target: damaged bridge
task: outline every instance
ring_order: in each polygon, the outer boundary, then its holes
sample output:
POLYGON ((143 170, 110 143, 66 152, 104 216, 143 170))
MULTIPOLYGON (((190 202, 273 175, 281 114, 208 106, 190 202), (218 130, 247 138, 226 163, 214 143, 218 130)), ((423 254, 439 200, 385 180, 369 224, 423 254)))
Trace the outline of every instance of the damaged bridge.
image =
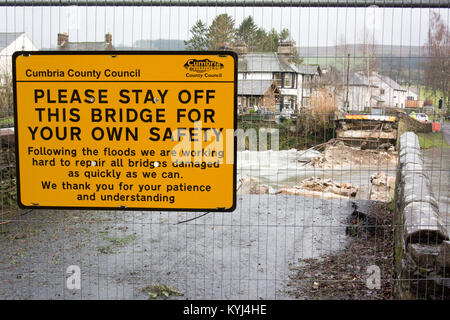
POLYGON ((361 146, 361 148, 366 148, 377 149, 385 147, 387 149, 390 145, 394 145, 397 138, 397 117, 384 115, 357 115, 347 114, 336 119, 336 136, 338 140, 341 140, 350 144, 356 144, 361 146))

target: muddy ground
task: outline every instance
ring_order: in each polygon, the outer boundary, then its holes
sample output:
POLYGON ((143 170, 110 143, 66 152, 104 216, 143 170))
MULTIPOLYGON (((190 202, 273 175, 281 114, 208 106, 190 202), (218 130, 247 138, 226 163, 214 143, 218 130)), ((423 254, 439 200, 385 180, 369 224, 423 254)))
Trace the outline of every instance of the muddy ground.
POLYGON ((344 250, 323 257, 306 259, 301 259, 289 266, 292 271, 288 285, 290 294, 295 298, 304 299, 310 299, 367 300, 378 299, 389 300, 394 298, 394 278, 393 236, 392 213, 390 205, 380 202, 371 204, 369 208, 364 209, 370 211, 371 219, 365 223, 359 219, 353 219, 354 226, 347 229, 352 238, 344 250), (373 281, 368 282, 368 278, 373 276, 373 270, 370 266, 376 265, 380 270, 379 285, 373 281))
POLYGON ((285 195, 244 195, 239 197, 237 209, 232 213, 211 213, 188 222, 183 221, 201 215, 200 213, 109 211, 63 211, 35 210, 12 217, 12 222, 0 226, 0 299, 159 299, 169 295, 168 299, 289 299, 310 297, 308 292, 299 291, 299 296, 294 297, 288 293, 288 283, 293 272, 288 267, 299 259, 315 258, 343 250, 352 238, 346 234, 347 220, 352 211, 351 202, 346 200, 327 200, 285 195), (71 264, 80 266, 82 275, 81 290, 66 289, 67 269, 71 264), (147 288, 153 285, 156 289, 152 291, 147 288), (171 289, 160 290, 164 285, 171 289))

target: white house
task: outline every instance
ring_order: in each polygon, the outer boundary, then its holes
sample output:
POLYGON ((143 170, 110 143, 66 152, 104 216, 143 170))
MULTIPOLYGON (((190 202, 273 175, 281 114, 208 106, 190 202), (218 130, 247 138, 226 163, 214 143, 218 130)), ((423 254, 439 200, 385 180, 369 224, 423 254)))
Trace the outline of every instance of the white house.
POLYGON ((408 87, 407 90, 406 96, 406 100, 411 101, 415 101, 419 100, 419 96, 418 91, 420 90, 417 90, 411 87, 408 87))
MULTIPOLYGON (((292 56, 293 46, 291 41, 281 42, 277 53, 273 52, 255 53, 247 53, 247 50, 240 48, 240 52, 238 66, 238 80, 253 81, 256 83, 247 85, 254 87, 264 83, 265 87, 263 89, 267 89, 266 84, 274 82, 279 92, 274 110, 279 111, 286 109, 293 111, 300 106, 307 106, 309 103, 309 99, 314 88, 314 84, 321 71, 319 66, 299 65, 292 62, 292 56)), ((258 101, 255 98, 248 101, 258 101)))
MULTIPOLYGON (((379 88, 373 83, 369 83, 368 78, 360 73, 355 73, 350 75, 348 83, 348 110, 344 110, 350 112, 354 111, 361 112, 367 110, 372 104, 372 100, 377 99, 372 96, 372 92, 379 88)), ((345 85, 339 97, 340 105, 345 106, 345 102, 347 98, 347 88, 345 85)))
POLYGON ((298 103, 298 92, 297 87, 298 83, 297 78, 297 72, 290 64, 285 62, 277 53, 272 52, 268 53, 250 53, 239 56, 238 67, 238 80, 256 81, 267 80, 274 81, 281 93, 277 101, 275 108, 276 111, 282 111, 283 108, 295 109, 298 103))
MULTIPOLYGON (((363 72, 358 72, 350 75, 348 86, 348 96, 349 104, 348 111, 374 111, 378 108, 382 113, 382 109, 389 107, 390 108, 405 108, 407 99, 412 99, 417 100, 417 95, 410 93, 404 88, 389 77, 373 72, 369 78, 363 72)), ((345 104, 347 88, 344 83, 344 89, 340 96, 341 105, 344 106, 345 104)))
POLYGON ((298 85, 298 93, 299 104, 303 107, 307 107, 310 103, 310 99, 313 93, 317 86, 317 80, 322 73, 321 68, 317 65, 308 65, 298 64, 293 67, 297 71, 298 85))
POLYGON ((387 76, 381 75, 377 73, 373 72, 369 79, 371 83, 375 85, 376 89, 372 91, 372 102, 370 106, 384 108, 382 107, 401 108, 401 109, 405 108, 405 103, 407 92, 408 91, 393 80, 387 76))
POLYGON ((112 34, 108 33, 105 34, 105 40, 98 42, 73 42, 69 41, 69 35, 66 33, 57 33, 57 46, 56 50, 61 51, 102 51, 106 50, 108 51, 115 50, 115 48, 112 44, 112 34))
POLYGON ((33 43, 26 33, 22 32, 18 33, 0 33, 0 75, 4 75, 6 74, 11 75, 12 71, 12 56, 14 52, 19 51, 37 51, 38 49, 33 43))

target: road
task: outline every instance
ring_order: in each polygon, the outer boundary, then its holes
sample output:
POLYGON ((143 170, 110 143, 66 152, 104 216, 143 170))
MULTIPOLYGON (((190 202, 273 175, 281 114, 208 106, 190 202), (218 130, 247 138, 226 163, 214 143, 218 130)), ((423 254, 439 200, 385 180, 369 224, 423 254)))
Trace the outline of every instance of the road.
POLYGON ((442 125, 441 130, 443 134, 446 139, 448 144, 450 145, 450 122, 446 121, 448 122, 445 122, 443 126, 442 125))
POLYGON ((245 195, 238 197, 238 207, 233 213, 211 213, 192 221, 180 223, 201 213, 120 211, 76 211, 36 210, 17 217, 19 221, 2 226, 0 232, 0 299, 148 299, 148 293, 141 291, 148 285, 168 285, 183 293, 180 297, 168 297, 179 299, 288 299, 285 290, 290 271, 289 264, 301 258, 317 257, 343 248, 348 240, 345 231, 346 218, 352 212, 349 200, 325 200, 283 195, 245 195), (66 288, 67 269, 72 264, 81 268, 81 290, 70 290, 66 288))
MULTIPOLYGON (((439 204, 439 210, 450 235, 450 189, 449 185, 450 179, 450 148, 431 148, 424 151, 424 159, 425 169, 431 173, 431 183, 433 192, 439 204)), ((448 144, 450 145, 450 123, 446 122, 441 128, 441 131, 448 144)))

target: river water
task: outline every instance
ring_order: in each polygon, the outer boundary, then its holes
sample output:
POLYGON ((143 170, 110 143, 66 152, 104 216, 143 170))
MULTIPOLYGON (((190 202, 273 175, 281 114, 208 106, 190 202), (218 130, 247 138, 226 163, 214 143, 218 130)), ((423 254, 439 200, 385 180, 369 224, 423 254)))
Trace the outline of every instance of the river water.
POLYGON ((297 161, 305 152, 294 149, 289 150, 275 151, 242 151, 238 152, 237 163, 237 171, 238 179, 245 176, 256 178, 262 184, 268 185, 274 191, 284 187, 289 187, 299 185, 302 180, 313 176, 325 179, 331 179, 337 183, 349 183, 359 187, 357 199, 368 199, 368 194, 370 182, 370 176, 374 173, 380 171, 384 171, 390 176, 395 176, 395 166, 355 166, 343 169, 339 168, 326 169, 320 168, 314 168, 313 166, 297 161))

